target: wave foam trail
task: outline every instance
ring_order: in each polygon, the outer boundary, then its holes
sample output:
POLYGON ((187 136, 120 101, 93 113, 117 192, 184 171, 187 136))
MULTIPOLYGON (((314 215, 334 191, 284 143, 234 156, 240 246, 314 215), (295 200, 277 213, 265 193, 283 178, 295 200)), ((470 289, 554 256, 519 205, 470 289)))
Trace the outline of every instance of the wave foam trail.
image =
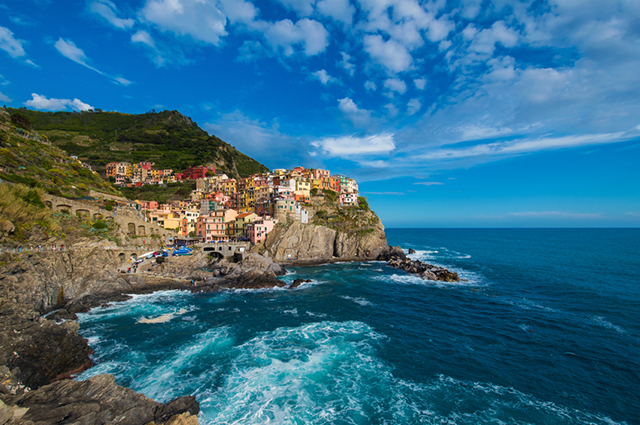
POLYGON ((341 296, 341 298, 351 301, 361 306, 370 306, 374 304, 362 297, 341 296))
POLYGON ((541 401, 509 387, 503 387, 489 383, 460 381, 446 376, 438 376, 424 383, 409 382, 394 376, 392 368, 377 356, 380 344, 387 338, 360 321, 337 322, 323 321, 292 328, 281 328, 261 334, 234 349, 230 367, 220 386, 199 395, 202 424, 332 424, 336 423, 353 424, 385 423, 392 424, 441 423, 472 424, 517 423, 610 424, 614 422, 607 418, 541 401))

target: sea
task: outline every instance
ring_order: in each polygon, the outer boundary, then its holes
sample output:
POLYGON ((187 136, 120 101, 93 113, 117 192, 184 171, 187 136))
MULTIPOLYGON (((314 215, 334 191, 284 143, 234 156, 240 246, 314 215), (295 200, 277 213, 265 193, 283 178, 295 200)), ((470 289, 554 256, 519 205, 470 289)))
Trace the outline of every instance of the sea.
POLYGON ((118 383, 164 403, 183 395, 194 395, 200 403, 199 423, 203 424, 640 424, 640 229, 387 229, 389 244, 416 251, 409 257, 445 267, 460 274, 461 282, 430 282, 375 261, 288 268, 285 282, 300 278, 312 280, 295 289, 238 290, 215 293, 168 291, 133 296, 129 301, 115 302, 80 315, 81 334, 89 340, 95 366, 78 376, 79 380, 103 373, 114 374, 118 383))

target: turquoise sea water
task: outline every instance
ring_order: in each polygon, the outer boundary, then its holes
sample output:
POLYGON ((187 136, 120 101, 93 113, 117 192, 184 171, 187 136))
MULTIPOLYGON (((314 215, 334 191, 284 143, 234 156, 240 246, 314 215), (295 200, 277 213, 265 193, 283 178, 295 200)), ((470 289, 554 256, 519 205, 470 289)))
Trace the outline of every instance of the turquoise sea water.
POLYGON ((640 229, 387 229, 389 243, 418 251, 412 257, 456 270, 465 281, 457 283, 427 282, 378 262, 352 263, 293 269, 284 279, 309 278, 314 281, 293 290, 238 291, 210 294, 169 291, 143 295, 80 315, 81 333, 89 339, 97 365, 79 376, 85 378, 102 373, 114 373, 118 382, 163 402, 184 395, 195 395, 201 406, 200 423, 393 424, 481 424, 581 424, 640 423, 640 229), (145 317, 161 323, 145 323, 145 317))

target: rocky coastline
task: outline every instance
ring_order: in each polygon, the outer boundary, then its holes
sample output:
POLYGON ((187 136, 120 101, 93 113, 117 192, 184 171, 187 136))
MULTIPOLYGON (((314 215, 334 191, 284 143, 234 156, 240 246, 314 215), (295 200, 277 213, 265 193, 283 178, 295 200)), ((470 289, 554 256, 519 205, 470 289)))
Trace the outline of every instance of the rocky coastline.
MULTIPOLYGON (((77 242, 92 249, 79 251, 22 254, 10 257, 0 269, 0 348, 0 424, 25 423, 75 423, 188 424, 197 424, 198 404, 194 397, 185 396, 163 405, 116 384, 112 375, 102 375, 80 382, 70 378, 93 365, 90 356, 92 352, 85 339, 80 336, 76 314, 110 302, 126 300, 132 294, 175 289, 206 292, 240 288, 253 289, 279 287, 295 288, 305 282, 299 279, 288 284, 278 278, 286 273, 285 265, 299 266, 344 261, 383 260, 393 264, 406 261, 404 253, 399 247, 388 247, 385 237, 370 234, 351 243, 353 251, 340 251, 336 257, 336 234, 317 240, 298 239, 301 235, 294 232, 292 237, 301 242, 299 247, 281 235, 278 244, 273 244, 260 255, 252 250, 238 263, 230 259, 218 259, 198 249, 189 257, 169 257, 163 264, 142 265, 136 273, 121 273, 125 261, 117 250, 106 249, 102 242, 86 240, 77 242), (287 258, 291 249, 302 255, 307 248, 315 255, 303 255, 291 261, 287 258), (314 246, 327 248, 314 251, 314 246)), ((444 272, 430 268, 437 277, 447 278, 444 272)))
POLYGON ((411 260, 410 258, 397 256, 394 256, 388 260, 387 264, 392 267, 403 270, 411 274, 417 275, 426 280, 452 282, 459 282, 460 279, 457 273, 449 271, 448 269, 429 264, 418 260, 411 260))

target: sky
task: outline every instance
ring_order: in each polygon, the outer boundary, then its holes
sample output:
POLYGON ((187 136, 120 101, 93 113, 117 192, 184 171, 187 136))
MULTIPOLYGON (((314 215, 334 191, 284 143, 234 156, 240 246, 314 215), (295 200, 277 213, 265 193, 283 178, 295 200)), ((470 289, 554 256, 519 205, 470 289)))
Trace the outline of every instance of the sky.
POLYGON ((358 179, 361 192, 388 227, 640 227, 640 0, 31 0, 0 0, 0 104, 46 111, 98 109, 131 113, 177 109, 205 129, 271 168, 302 166, 327 169, 358 179))

